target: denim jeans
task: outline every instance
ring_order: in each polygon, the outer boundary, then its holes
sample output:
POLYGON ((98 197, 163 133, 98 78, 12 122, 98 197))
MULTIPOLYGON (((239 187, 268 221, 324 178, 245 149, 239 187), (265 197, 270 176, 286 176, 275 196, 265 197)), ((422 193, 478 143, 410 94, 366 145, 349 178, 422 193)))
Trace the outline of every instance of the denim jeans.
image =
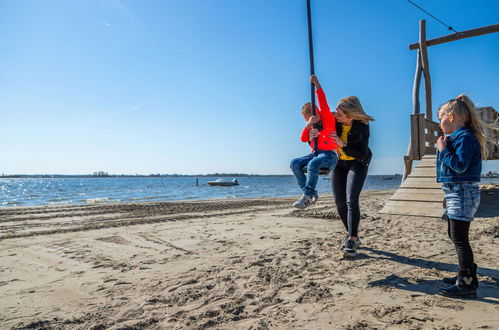
POLYGON ((294 174, 300 187, 305 195, 310 196, 317 196, 316 185, 318 180, 320 168, 329 168, 331 172, 336 165, 338 157, 336 153, 331 150, 325 151, 319 150, 317 157, 312 153, 302 157, 294 159, 291 162, 290 167, 294 174), (303 167, 307 167, 307 174, 303 174, 303 167))
POLYGON ((457 220, 468 221, 472 221, 480 203, 480 191, 477 183, 473 182, 459 182, 457 183, 443 183, 442 188, 444 192, 444 196, 446 203, 446 213, 449 218, 457 220))

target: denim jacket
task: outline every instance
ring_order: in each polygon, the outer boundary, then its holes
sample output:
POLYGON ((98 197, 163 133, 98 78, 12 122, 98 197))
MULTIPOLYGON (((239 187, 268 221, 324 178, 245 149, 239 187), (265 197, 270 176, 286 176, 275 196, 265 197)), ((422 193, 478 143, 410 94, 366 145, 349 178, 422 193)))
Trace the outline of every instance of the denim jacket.
POLYGON ((437 182, 441 183, 460 182, 479 182, 482 168, 482 160, 480 144, 472 132, 470 128, 465 126, 457 130, 447 137, 447 144, 441 152, 437 152, 436 162, 437 182))

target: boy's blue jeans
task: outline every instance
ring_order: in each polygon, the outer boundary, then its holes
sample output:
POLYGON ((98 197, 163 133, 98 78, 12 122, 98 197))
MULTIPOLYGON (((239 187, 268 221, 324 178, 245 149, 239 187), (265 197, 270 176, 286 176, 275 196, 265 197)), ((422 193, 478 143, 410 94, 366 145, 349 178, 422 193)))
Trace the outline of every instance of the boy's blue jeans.
POLYGON ((299 186, 307 196, 317 196, 316 185, 318 180, 320 168, 329 168, 331 172, 335 168, 338 158, 337 154, 331 150, 325 151, 319 150, 315 158, 313 152, 305 156, 298 158, 292 159, 290 166, 297 180, 299 186), (307 167, 307 174, 303 174, 303 167, 307 167))

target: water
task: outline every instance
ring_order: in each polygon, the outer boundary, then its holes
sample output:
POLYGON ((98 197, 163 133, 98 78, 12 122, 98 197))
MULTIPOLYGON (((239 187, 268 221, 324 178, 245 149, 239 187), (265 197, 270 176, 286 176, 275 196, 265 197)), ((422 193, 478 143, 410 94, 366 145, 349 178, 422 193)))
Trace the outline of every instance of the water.
MULTIPOLYGON (((293 176, 284 177, 237 177, 240 185, 227 187, 209 186, 205 182, 217 179, 216 177, 198 177, 199 186, 196 186, 196 177, 159 177, 109 178, 0 178, 0 206, 22 206, 68 204, 66 205, 82 204, 157 201, 190 200, 198 200, 222 198, 227 199, 267 197, 297 196, 301 194, 293 176)), ((396 189, 400 183, 400 177, 392 176, 368 176, 364 186, 364 190, 375 190, 396 189)), ((331 193, 331 184, 327 177, 320 176, 317 186, 319 193, 331 193)), ((483 184, 489 179, 482 179, 483 184)), ((224 179, 230 181, 233 177, 224 179)))

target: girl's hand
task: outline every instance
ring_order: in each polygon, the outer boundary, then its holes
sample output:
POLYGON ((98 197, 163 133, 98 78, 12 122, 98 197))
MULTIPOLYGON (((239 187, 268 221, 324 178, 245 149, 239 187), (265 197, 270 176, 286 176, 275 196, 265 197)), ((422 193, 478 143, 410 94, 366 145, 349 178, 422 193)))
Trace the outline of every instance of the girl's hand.
POLYGON ((329 134, 329 138, 334 140, 342 149, 346 144, 343 140, 338 137, 338 133, 337 135, 336 132, 331 132, 333 133, 329 134))
POLYGON ((346 144, 342 139, 338 137, 336 132, 332 132, 329 136, 331 139, 335 140, 339 147, 343 148, 346 144))
POLYGON ((447 136, 440 136, 437 140, 437 147, 440 152, 446 147, 447 141, 447 136))
POLYGON ((346 146, 346 143, 340 138, 336 138, 336 142, 339 147, 344 148, 342 147, 346 146))
POLYGON ((314 128, 309 131, 309 141, 310 141, 319 136, 319 130, 314 128))

